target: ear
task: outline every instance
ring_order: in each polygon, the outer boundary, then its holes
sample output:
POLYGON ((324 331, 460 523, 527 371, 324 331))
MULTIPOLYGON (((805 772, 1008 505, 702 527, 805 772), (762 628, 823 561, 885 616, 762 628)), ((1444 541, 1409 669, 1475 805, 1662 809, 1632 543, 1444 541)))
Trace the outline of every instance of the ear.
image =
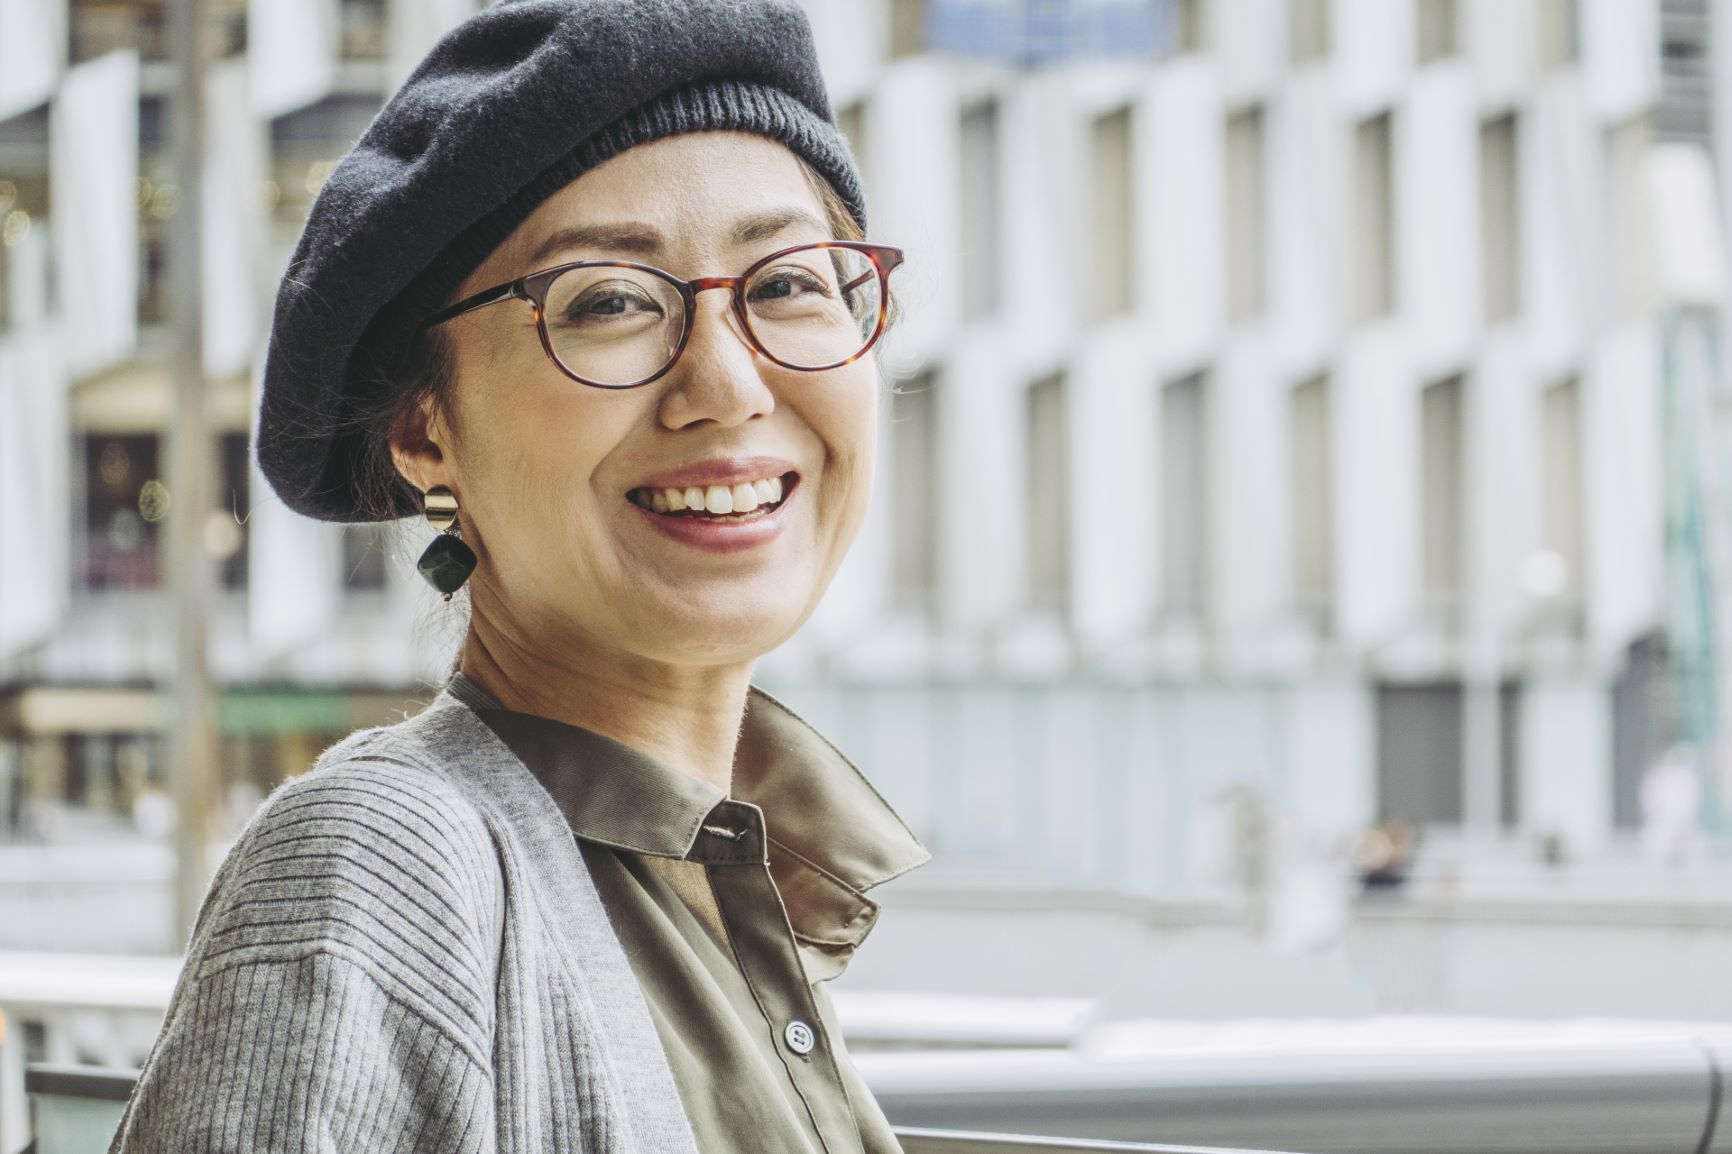
POLYGON ((449 439, 430 398, 424 399, 392 428, 388 446, 397 472, 423 493, 437 485, 453 486, 450 459, 444 448, 449 439))

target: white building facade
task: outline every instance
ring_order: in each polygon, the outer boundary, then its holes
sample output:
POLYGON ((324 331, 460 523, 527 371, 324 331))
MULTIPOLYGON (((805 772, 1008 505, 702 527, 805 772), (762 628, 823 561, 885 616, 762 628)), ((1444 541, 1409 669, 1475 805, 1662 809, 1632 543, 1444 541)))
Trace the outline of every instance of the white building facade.
POLYGON ((1159 59, 1083 60, 1031 69, 895 50, 896 6, 812 4, 842 118, 861 142, 879 238, 909 246, 908 316, 889 353, 899 376, 874 519, 814 634, 847 685, 828 690, 826 717, 947 852, 1028 861, 1070 880, 1161 894, 1197 880, 1209 814, 1246 786, 1300 840, 1329 845, 1382 818, 1548 839, 1554 853, 1596 853, 1637 822, 1639 777, 1677 725, 1663 668, 1666 558, 1661 322, 1669 306, 1652 259, 1654 216, 1654 118, 1661 99, 1661 7, 1644 1, 1219 0, 1173 6, 1175 37, 1159 59))
MULTIPOLYGON (((1639 777, 1680 727, 1668 660, 1664 335, 1674 304, 1654 253, 1655 222, 1681 195, 1653 174, 1663 73, 1659 0, 1187 0, 1145 5, 1163 28, 1146 51, 1026 65, 937 44, 959 7, 899 0, 807 0, 838 113, 867 174, 873 238, 906 247, 899 326, 887 342, 883 445, 873 512, 825 604, 800 637, 764 660, 759 680, 827 730, 947 863, 1015 868, 1062 885, 1172 896, 1260 866, 1222 861, 1218 830, 1248 812, 1288 843, 1339 848, 1381 818, 1532 840, 1591 857, 1637 822, 1639 777)), ((161 225, 174 210, 164 114, 171 79, 152 42, 151 4, 0 0, 8 30, 0 70, 0 726, 0 830, 67 799, 116 810, 164 773, 153 730, 170 651, 155 541, 164 498, 157 473, 171 390, 160 294, 161 225)), ((406 523, 395 556, 386 535, 304 521, 278 504, 245 456, 270 301, 313 190, 439 30, 471 10, 463 0, 252 0, 225 15, 232 43, 212 74, 205 325, 224 499, 206 533, 225 575, 211 626, 229 779, 267 788, 348 727, 383 719, 448 669, 460 625, 411 570, 427 529, 406 523)), ((1716 207, 1683 231, 1714 250, 1721 234, 1716 207)))

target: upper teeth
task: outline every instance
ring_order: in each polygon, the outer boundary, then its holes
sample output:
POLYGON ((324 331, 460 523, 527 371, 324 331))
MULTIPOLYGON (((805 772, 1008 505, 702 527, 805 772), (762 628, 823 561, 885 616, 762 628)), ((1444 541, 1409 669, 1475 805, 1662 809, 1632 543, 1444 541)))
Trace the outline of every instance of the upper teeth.
POLYGON ((636 503, 650 507, 659 512, 675 512, 685 510, 718 514, 752 511, 760 505, 772 505, 782 500, 783 484, 780 476, 733 484, 701 487, 650 489, 634 489, 630 495, 636 503))

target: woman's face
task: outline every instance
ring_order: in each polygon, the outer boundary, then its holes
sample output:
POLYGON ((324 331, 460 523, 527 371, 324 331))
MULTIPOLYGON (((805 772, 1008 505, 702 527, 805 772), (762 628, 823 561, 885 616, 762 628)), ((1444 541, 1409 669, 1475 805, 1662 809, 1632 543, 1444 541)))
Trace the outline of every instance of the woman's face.
MULTIPOLYGON (((637 388, 610 390, 583 385, 563 375, 543 353, 530 305, 512 300, 446 322, 454 357, 454 440, 434 415, 417 485, 448 484, 459 500, 461 529, 481 560, 471 584, 474 612, 557 662, 574 642, 661 663, 709 665, 752 660, 788 638, 811 614, 854 538, 866 512, 875 452, 877 375, 872 357, 823 373, 783 369, 757 354, 740 335, 726 289, 700 292, 688 345, 666 376, 637 388), (641 507, 645 486, 693 466, 729 467, 745 457, 766 459, 732 470, 747 482, 787 476, 782 504, 752 524, 699 524, 641 507)), ((457 298, 551 265, 581 259, 620 259, 658 266, 682 278, 737 274, 777 248, 833 237, 820 202, 792 151, 754 134, 712 132, 674 136, 629 149, 580 177, 540 205, 459 289, 457 298), (542 250, 555 232, 584 232, 578 243, 542 250)))

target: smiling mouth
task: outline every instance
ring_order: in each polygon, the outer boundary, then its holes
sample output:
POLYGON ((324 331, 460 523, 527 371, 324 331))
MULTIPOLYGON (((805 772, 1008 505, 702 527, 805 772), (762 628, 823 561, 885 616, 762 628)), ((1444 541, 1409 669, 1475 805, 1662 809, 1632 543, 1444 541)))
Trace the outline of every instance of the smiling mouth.
POLYGON ((626 494, 629 501, 659 515, 728 523, 742 523, 762 518, 772 513, 786 501, 797 485, 799 476, 795 471, 783 475, 730 485, 691 486, 683 488, 634 488, 626 494))

